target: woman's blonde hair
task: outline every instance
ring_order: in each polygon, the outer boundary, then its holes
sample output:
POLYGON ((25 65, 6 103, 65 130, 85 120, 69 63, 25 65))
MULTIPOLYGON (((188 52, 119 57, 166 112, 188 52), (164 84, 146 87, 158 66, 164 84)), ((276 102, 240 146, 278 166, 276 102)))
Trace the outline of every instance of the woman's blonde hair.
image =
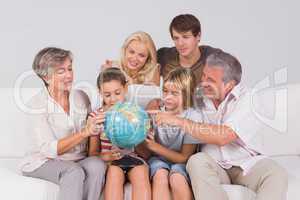
POLYGON ((140 31, 137 32, 133 33, 125 40, 125 41, 121 49, 121 53, 120 64, 122 69, 130 78, 134 80, 134 82, 138 84, 142 84, 144 83, 146 79, 150 80, 154 77, 156 72, 159 70, 158 67, 157 61, 156 48, 154 43, 150 35, 144 32, 140 31), (132 41, 138 41, 143 43, 146 47, 148 51, 148 57, 144 66, 136 73, 131 72, 125 65, 125 53, 128 46, 132 41))
POLYGON ((193 98, 194 92, 196 85, 196 80, 194 75, 192 71, 188 69, 182 68, 176 68, 168 73, 164 80, 164 84, 167 82, 169 82, 175 85, 175 87, 182 91, 183 108, 186 109, 190 107, 193 107, 194 103, 193 98))

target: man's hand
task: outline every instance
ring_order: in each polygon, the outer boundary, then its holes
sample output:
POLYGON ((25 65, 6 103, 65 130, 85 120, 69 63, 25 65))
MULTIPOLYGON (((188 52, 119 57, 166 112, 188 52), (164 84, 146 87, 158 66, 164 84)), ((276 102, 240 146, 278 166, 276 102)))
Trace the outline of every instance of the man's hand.
POLYGON ((160 126, 163 125, 180 126, 182 125, 183 119, 173 114, 168 112, 164 112, 157 110, 148 110, 147 112, 151 115, 155 116, 153 118, 153 119, 156 125, 160 126))

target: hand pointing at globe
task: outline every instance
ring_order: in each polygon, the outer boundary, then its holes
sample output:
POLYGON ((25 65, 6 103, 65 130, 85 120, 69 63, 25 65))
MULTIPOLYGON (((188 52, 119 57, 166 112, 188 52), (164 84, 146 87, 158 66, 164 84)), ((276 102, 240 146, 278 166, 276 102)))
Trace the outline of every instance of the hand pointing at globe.
POLYGON ((147 113, 153 116, 154 123, 159 126, 163 125, 180 126, 180 125, 182 121, 179 117, 170 112, 164 111, 163 112, 159 110, 148 110, 147 113))

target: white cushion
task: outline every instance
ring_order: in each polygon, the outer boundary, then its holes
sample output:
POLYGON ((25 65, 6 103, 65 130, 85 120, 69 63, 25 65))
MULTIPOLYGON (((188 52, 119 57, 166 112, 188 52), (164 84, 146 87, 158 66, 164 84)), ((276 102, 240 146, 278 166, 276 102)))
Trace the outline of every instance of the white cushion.
POLYGON ((260 131, 263 142, 263 149, 265 154, 270 155, 300 155, 300 123, 298 122, 298 118, 300 115, 300 84, 291 84, 286 86, 264 89, 257 91, 253 97, 253 111, 259 119, 263 126, 260 131))
POLYGON ((21 175, 20 166, 22 159, 23 158, 0 158, 0 168, 4 168, 10 170, 11 172, 15 172, 17 174, 21 175))
POLYGON ((0 168, 0 175, 1 179, 0 183, 1 193, 1 199, 12 199, 16 200, 19 199, 42 200, 56 200, 57 198, 58 193, 59 189, 57 185, 43 180, 34 178, 26 177, 17 174, 11 171, 6 169, 0 168))
MULTIPOLYGON (((57 200, 58 198, 59 188, 56 184, 40 179, 28 177, 23 176, 5 168, 0 167, 0 175, 1 179, 0 181, 1 195, 1 199, 8 199, 17 200, 21 199, 40 200, 57 200)), ((124 189, 124 200, 131 200, 131 185, 127 183, 124 189)), ((101 200, 103 200, 103 194, 102 192, 101 200)))
POLYGON ((287 199, 290 200, 298 200, 300 195, 300 157, 298 156, 272 156, 271 158, 277 162, 284 168, 285 168, 288 174, 288 195, 287 199))
POLYGON ((161 91, 160 87, 153 85, 148 85, 134 84, 130 84, 128 88, 127 100, 135 103, 145 108, 149 102, 150 100, 161 97, 161 91))
POLYGON ((25 105, 28 99, 38 92, 40 89, 24 89, 14 94, 14 90, 11 88, 2 88, 0 91, 1 96, 0 101, 0 108, 2 112, 0 116, 1 128, 1 132, 2 132, 0 140, 0 157, 22 157, 27 150, 31 143, 31 141, 27 139, 26 132, 26 116, 28 111, 25 105))

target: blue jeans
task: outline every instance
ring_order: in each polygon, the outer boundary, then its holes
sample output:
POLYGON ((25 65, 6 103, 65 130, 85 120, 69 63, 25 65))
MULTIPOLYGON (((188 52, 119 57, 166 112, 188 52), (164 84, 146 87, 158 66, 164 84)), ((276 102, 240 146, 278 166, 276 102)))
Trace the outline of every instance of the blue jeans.
POLYGON ((174 173, 178 173, 184 176, 188 182, 190 182, 189 177, 186 170, 186 165, 181 163, 173 163, 161 158, 157 157, 151 157, 148 161, 148 162, 150 169, 150 174, 151 180, 159 168, 160 169, 165 169, 169 171, 169 175, 171 175, 174 173))

